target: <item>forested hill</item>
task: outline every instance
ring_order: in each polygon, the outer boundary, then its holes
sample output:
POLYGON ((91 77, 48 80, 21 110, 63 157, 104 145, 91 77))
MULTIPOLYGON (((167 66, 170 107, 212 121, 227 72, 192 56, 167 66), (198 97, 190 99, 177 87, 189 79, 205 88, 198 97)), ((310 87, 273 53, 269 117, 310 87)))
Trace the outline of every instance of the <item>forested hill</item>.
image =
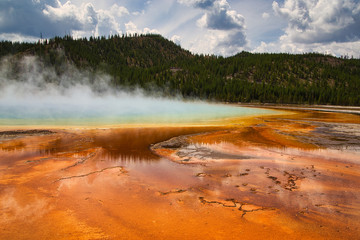
POLYGON ((254 54, 246 52, 242 52, 234 56, 226 58, 215 56, 194 55, 159 35, 143 35, 139 36, 116 36, 74 40, 69 35, 62 38, 58 37, 38 43, 22 43, 0 42, 0 56, 10 56, 20 57, 26 55, 37 55, 45 65, 53 65, 60 75, 64 64, 74 64, 80 69, 108 73, 112 78, 112 83, 117 86, 125 86, 129 89, 136 87, 142 87, 146 92, 155 89, 161 89, 168 96, 179 94, 187 98, 196 98, 230 102, 250 102, 345 105, 360 105, 360 59, 336 58, 331 56, 311 53, 299 55, 285 54, 254 54))

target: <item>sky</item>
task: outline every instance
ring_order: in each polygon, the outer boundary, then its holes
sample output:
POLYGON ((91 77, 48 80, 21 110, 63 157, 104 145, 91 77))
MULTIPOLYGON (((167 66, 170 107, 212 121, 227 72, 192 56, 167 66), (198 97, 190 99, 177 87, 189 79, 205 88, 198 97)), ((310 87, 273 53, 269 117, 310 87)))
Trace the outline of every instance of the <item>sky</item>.
POLYGON ((316 52, 341 56, 360 58, 360 0, 209 0, 81 0, 0 0, 0 40, 21 41, 37 41, 40 37, 47 38, 58 36, 71 35, 75 38, 95 36, 107 36, 117 34, 144 34, 151 33, 160 34, 184 48, 194 53, 230 56, 242 51, 259 52, 278 52, 293 53, 316 52))

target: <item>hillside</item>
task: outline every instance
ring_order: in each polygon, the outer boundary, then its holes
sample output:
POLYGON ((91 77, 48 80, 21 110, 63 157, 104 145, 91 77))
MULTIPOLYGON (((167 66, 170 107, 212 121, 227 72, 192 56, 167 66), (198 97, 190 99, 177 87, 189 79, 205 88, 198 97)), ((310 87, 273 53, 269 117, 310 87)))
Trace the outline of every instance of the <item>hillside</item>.
POLYGON ((12 55, 17 58, 27 55, 37 55, 46 66, 54 66, 58 74, 62 74, 64 64, 71 64, 80 69, 85 69, 94 72, 103 72, 111 75, 114 86, 139 87, 150 92, 154 89, 161 89, 165 96, 181 95, 187 98, 196 98, 232 102, 256 102, 279 103, 352 105, 360 105, 360 59, 345 59, 319 54, 303 54, 299 55, 285 54, 254 54, 246 52, 242 52, 234 56, 226 58, 215 56, 194 55, 159 35, 143 35, 139 36, 116 36, 74 40, 68 36, 62 38, 58 37, 42 43, 22 43, 0 42, 0 57, 12 55))

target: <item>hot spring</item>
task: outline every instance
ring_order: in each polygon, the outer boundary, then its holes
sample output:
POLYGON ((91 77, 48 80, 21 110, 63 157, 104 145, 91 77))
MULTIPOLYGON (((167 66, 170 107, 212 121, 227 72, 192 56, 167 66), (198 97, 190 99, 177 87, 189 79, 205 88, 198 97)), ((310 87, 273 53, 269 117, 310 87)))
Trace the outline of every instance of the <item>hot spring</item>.
POLYGON ((52 96, 40 97, 36 96, 19 98, 15 96, 12 99, 0 100, 0 125, 45 125, 49 126, 66 125, 77 125, 84 126, 134 124, 200 124, 211 123, 216 124, 217 121, 226 119, 259 115, 270 114, 275 111, 254 108, 242 107, 220 104, 212 104, 201 102, 187 102, 179 100, 174 100, 122 94, 117 96, 116 95, 103 97, 86 95, 58 96, 52 96))
POLYGON ((33 57, 25 57, 17 61, 4 59, 0 63, 0 125, 16 126, 33 125, 60 126, 68 126, 72 125, 81 126, 140 124, 203 124, 230 118, 244 117, 274 113, 274 111, 261 109, 240 107, 220 104, 211 104, 198 101, 185 101, 180 97, 171 99, 162 97, 162 92, 158 90, 151 94, 146 94, 141 90, 131 90, 115 88, 110 84, 112 78, 108 75, 78 70, 70 64, 60 76, 53 68, 43 65, 41 61, 33 57))

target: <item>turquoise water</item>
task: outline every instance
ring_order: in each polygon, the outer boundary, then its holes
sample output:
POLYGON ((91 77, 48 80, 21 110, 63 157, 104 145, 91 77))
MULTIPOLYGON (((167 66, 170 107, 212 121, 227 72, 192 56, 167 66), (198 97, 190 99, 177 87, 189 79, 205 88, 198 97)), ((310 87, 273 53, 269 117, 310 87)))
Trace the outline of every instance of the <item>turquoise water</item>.
POLYGON ((35 125, 46 125, 50 126, 65 125, 78 125, 82 126, 136 124, 157 124, 202 123, 230 118, 245 117, 254 115, 273 114, 274 111, 256 108, 240 107, 230 105, 218 104, 212 104, 201 102, 187 102, 175 100, 171 100, 148 98, 143 97, 139 98, 102 98, 94 99, 90 102, 82 102, 81 99, 68 101, 49 101, 45 102, 35 101, 24 101, 13 103, 8 103, 0 102, 0 125, 14 125, 18 126, 35 125))

